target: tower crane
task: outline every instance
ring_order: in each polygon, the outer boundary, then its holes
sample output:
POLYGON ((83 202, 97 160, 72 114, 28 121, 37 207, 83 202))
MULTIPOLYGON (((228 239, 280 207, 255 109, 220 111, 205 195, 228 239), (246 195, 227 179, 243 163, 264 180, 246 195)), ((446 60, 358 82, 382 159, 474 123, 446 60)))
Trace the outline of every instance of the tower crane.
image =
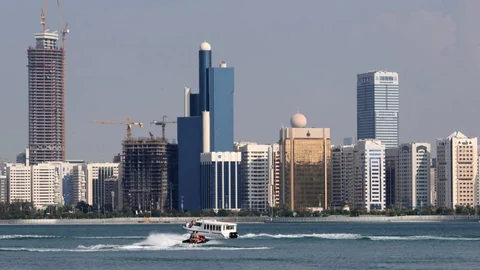
POLYGON ((94 120, 94 123, 101 124, 115 124, 126 125, 127 127, 127 140, 131 140, 132 138, 131 126, 138 126, 141 128, 143 127, 143 123, 136 122, 132 122, 130 121, 130 117, 126 116, 127 122, 111 121, 94 120))
MULTIPOLYGON (((69 32, 68 25, 68 23, 64 23, 62 12, 61 7, 60 9, 60 4, 59 0, 57 0, 57 4, 59 15, 61 25, 62 29, 62 48, 65 55, 65 46, 66 36, 69 32)), ((44 0, 46 1, 48 0, 44 0)))
POLYGON ((161 125, 162 127, 162 138, 165 142, 166 136, 165 137, 166 130, 166 124, 175 123, 177 122, 175 121, 166 121, 164 120, 168 117, 165 115, 164 114, 162 121, 159 121, 155 120, 150 123, 152 126, 152 124, 157 125, 161 125))
POLYGON ((44 1, 43 9, 41 11, 41 15, 40 22, 43 28, 43 32, 45 33, 47 29, 46 18, 46 12, 48 4, 48 0, 44 0, 44 1))

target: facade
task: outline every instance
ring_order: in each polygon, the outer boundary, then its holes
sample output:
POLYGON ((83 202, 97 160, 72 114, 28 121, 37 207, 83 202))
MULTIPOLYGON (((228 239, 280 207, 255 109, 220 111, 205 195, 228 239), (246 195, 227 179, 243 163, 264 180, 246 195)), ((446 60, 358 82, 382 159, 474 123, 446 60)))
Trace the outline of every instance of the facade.
POLYGON ((16 163, 12 163, 7 165, 7 171, 8 193, 8 203, 21 202, 31 202, 32 189, 31 172, 31 168, 29 165, 16 163))
POLYGON ((454 208, 458 206, 477 206, 478 186, 478 150, 477 137, 470 138, 460 132, 456 131, 446 138, 438 139, 436 144, 437 150, 437 169, 436 173, 437 187, 437 207, 444 208, 454 208))
POLYGON ((8 201, 8 183, 6 173, 4 174, 6 175, 0 175, 0 203, 7 203, 8 201))
POLYGON ((407 143, 405 144, 401 144, 398 148, 398 165, 396 169, 396 204, 401 207, 405 207, 410 209, 421 208, 430 206, 430 144, 426 143, 407 143))
POLYGON ((37 209, 44 209, 48 206, 53 205, 60 203, 58 189, 59 184, 60 180, 59 176, 56 171, 56 167, 54 165, 46 163, 41 163, 43 164, 38 164, 31 167, 31 193, 33 206, 37 209))
POLYGON ((241 160, 241 153, 237 152, 207 152, 201 154, 201 209, 212 209, 216 211, 220 209, 231 210, 238 210, 242 208, 242 189, 243 185, 242 181, 240 164, 241 160))
POLYGON ((279 144, 272 144, 269 150, 270 166, 271 164, 269 175, 269 192, 268 196, 269 200, 268 200, 270 207, 280 207, 280 149, 279 144))
POLYGON ((386 173, 385 180, 386 178, 386 207, 394 208, 396 201, 396 186, 397 182, 396 179, 397 175, 397 171, 396 171, 399 167, 399 148, 389 148, 391 149, 386 149, 385 153, 386 173))
POLYGON ((436 166, 436 158, 432 158, 431 162, 430 173, 430 205, 437 207, 437 201, 436 196, 437 198, 437 191, 436 166))
POLYGON ((212 152, 232 151, 234 140, 234 69, 231 67, 227 67, 226 63, 222 61, 219 67, 210 67, 208 70, 208 81, 210 124, 210 147, 212 152))
POLYGON ((171 211, 175 210, 179 210, 180 208, 178 204, 178 144, 168 143, 167 146, 167 164, 168 176, 167 174, 169 190, 168 199, 168 209, 171 211))
POLYGON ((200 155, 202 152, 202 118, 197 116, 193 117, 179 117, 177 121, 178 153, 178 188, 177 203, 180 211, 200 210, 200 155))
POLYGON ((355 156, 354 145, 344 145, 342 146, 336 146, 332 147, 332 173, 331 171, 332 179, 331 184, 329 189, 330 193, 330 206, 335 209, 342 209, 345 205, 349 205, 353 199, 354 193, 354 162, 355 156))
MULTIPOLYGON (((119 163, 88 163, 86 166, 87 196, 86 194, 88 204, 96 207, 97 210, 102 209, 105 207, 106 202, 110 203, 111 201, 106 201, 105 197, 107 192, 106 190, 105 183, 106 180, 112 178, 118 179, 119 173, 119 163)), ((118 190, 113 190, 114 192, 118 194, 118 190)))
POLYGON ((354 198, 353 203, 350 207, 354 209, 364 209, 368 211, 375 210, 381 210, 385 209, 385 189, 385 145, 379 140, 370 139, 366 140, 359 140, 355 148, 355 171, 354 198))
POLYGON ((240 148, 241 156, 241 171, 243 186, 243 208, 253 211, 267 211, 270 206, 269 201, 269 197, 271 186, 270 175, 271 167, 274 166, 271 154, 271 145, 253 144, 255 145, 245 145, 240 148))
POLYGON ((328 205, 328 199, 327 188, 330 181, 331 143, 330 138, 330 129, 326 128, 306 128, 307 122, 306 118, 302 114, 298 113, 291 118, 291 128, 282 128, 280 132, 280 169, 281 205, 285 206, 292 210, 304 209, 321 208, 326 209, 328 205))
POLYGON ((122 167, 123 206, 131 210, 141 212, 148 212, 154 210, 159 210, 163 212, 166 208, 168 200, 168 177, 167 151, 166 142, 159 138, 141 138, 133 140, 126 140, 122 143, 124 159, 122 167))
POLYGON ((357 75, 357 139, 380 139, 387 149, 397 147, 399 143, 399 78, 398 73, 394 72, 380 71, 374 71, 357 75))
POLYGON ((87 200, 86 196, 87 192, 86 169, 86 164, 74 164, 72 168, 69 178, 69 199, 70 205, 75 205, 80 202, 86 202, 87 200))
POLYGON ((28 49, 28 93, 29 115, 29 137, 30 163, 35 164, 51 161, 65 161, 65 97, 65 76, 64 49, 57 47, 58 34, 46 32, 35 34, 36 44, 28 49))

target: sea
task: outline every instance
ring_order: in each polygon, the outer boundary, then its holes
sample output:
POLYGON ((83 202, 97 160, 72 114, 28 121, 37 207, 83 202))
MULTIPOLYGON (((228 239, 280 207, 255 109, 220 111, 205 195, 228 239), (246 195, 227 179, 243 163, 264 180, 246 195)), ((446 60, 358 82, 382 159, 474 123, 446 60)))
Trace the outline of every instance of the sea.
POLYGON ((238 239, 226 239, 214 238, 204 245, 182 244, 188 237, 179 224, 90 225, 32 225, 0 226, 0 269, 89 269, 118 270, 127 269, 290 269, 480 269, 480 222, 398 223, 286 223, 238 224, 238 230, 240 235, 238 239))

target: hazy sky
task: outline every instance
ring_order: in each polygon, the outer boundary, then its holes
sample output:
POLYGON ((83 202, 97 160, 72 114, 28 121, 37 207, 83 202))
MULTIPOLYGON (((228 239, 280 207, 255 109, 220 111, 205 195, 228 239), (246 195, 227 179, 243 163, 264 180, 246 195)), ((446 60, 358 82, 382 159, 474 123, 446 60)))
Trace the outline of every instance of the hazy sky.
MULTIPOLYGON (((372 70, 398 71, 400 75, 400 142, 425 141, 434 144, 436 138, 447 136, 455 130, 460 130, 468 136, 480 136, 480 127, 478 118, 480 57, 480 1, 321 1, 317 0, 287 1, 279 0, 205 1, 156 1, 106 0, 102 1, 63 1, 63 14, 71 29, 67 39, 67 158, 93 161, 110 160, 114 154, 121 151, 121 141, 126 135, 125 126, 93 124, 94 119, 123 121, 126 115, 145 124, 144 128, 132 128, 134 136, 148 136, 149 131, 160 137, 162 127, 150 126, 149 122, 167 115, 170 121, 183 114, 183 89, 186 85, 198 90, 198 46, 205 39, 212 45, 213 62, 216 66, 222 59, 235 68, 235 140, 276 142, 282 124, 289 125, 289 119, 298 108, 307 116, 309 126, 331 128, 333 143, 341 143, 344 137, 356 135, 356 73, 372 70)), ((3 121, 0 144, 0 156, 12 159, 28 145, 27 96, 27 47, 34 44, 33 34, 41 30, 39 15, 43 1, 4 1, 0 10, 0 19, 3 34, 0 46, 1 115, 3 121)), ((47 12, 47 22, 52 30, 60 30, 55 1, 51 0, 47 12)), ((168 138, 176 138, 176 125, 169 125, 166 130, 168 138)))

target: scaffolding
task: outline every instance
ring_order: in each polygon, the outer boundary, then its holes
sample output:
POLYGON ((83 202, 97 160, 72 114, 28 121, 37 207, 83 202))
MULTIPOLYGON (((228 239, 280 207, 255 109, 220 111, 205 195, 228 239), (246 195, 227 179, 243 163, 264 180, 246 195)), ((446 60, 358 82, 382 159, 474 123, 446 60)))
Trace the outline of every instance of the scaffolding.
POLYGON ((139 138, 122 141, 123 152, 122 181, 124 200, 124 206, 133 211, 146 212, 150 212, 153 210, 165 211, 168 205, 168 195, 169 191, 168 174, 167 145, 165 141, 159 138, 139 138))

